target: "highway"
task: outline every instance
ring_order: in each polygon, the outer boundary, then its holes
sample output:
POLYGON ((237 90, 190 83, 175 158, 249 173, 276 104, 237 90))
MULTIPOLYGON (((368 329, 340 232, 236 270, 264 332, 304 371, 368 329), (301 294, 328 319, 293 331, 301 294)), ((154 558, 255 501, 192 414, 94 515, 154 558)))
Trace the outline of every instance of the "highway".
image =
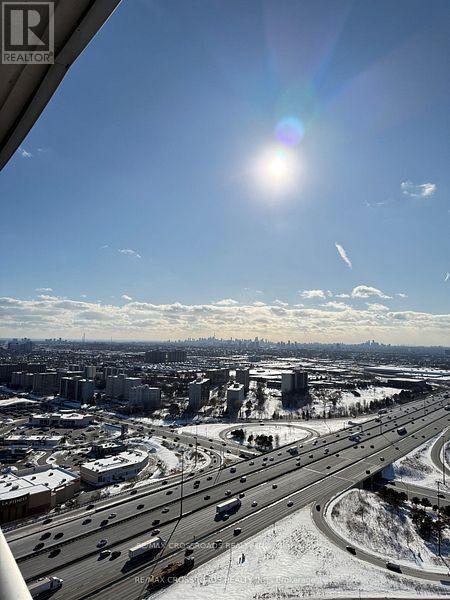
POLYGON ((301 507, 338 493, 364 479, 434 436, 447 425, 450 415, 442 408, 445 403, 443 396, 398 407, 381 417, 381 423, 373 419, 362 425, 363 443, 353 443, 348 437, 360 427, 355 427, 300 444, 300 454, 292 457, 284 447, 252 460, 241 461, 233 467, 219 470, 212 467, 197 478, 199 483, 195 490, 194 478, 184 484, 183 517, 180 521, 180 486, 176 485, 147 494, 146 499, 123 499, 111 509, 103 507, 96 512, 87 511, 85 519, 78 516, 60 525, 53 523, 37 532, 20 536, 20 529, 7 538, 27 582, 45 574, 57 575, 65 581, 62 590, 53 596, 66 599, 111 597, 112 589, 114 597, 136 598, 142 585, 131 576, 149 574, 152 562, 135 565, 127 561, 126 551, 132 544, 147 540, 156 525, 167 544, 159 564, 163 565, 176 555, 181 556, 186 544, 195 540, 209 543, 210 547, 198 547, 194 553, 197 565, 222 551, 211 543, 217 538, 233 540, 233 531, 237 522, 242 529, 238 539, 244 539, 301 507), (233 496, 243 492, 242 507, 225 522, 214 520, 215 504, 226 497, 227 489, 233 496), (122 553, 115 559, 100 560, 96 544, 101 538, 108 539, 107 548, 122 553), (100 524, 111 510, 117 514, 103 529, 100 524), (408 433, 400 437, 396 428, 406 426, 408 433), (33 551, 36 545, 43 542, 44 548, 33 551), (45 540, 38 539, 47 533, 51 533, 45 540))

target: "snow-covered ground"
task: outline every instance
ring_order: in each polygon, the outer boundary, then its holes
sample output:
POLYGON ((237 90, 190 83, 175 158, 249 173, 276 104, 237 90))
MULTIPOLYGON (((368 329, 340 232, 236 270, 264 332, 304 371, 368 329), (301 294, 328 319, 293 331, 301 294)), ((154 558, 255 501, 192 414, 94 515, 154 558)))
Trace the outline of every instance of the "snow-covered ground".
POLYGON ((332 545, 317 529, 312 521, 309 508, 304 508, 244 542, 234 545, 218 557, 194 570, 180 581, 152 596, 168 600, 184 600, 189 597, 198 600, 216 600, 221 597, 230 600, 284 600, 298 598, 319 598, 323 599, 374 596, 385 598, 391 597, 418 598, 425 596, 450 597, 450 588, 437 584, 432 584, 395 574, 360 561, 332 545))
POLYGON ((442 483, 442 471, 436 467, 431 458, 431 453, 432 447, 439 436, 438 435, 420 446, 393 464, 393 468, 395 477, 407 483, 415 484, 436 490, 438 480, 442 483))
MULTIPOLYGON (((448 568, 438 555, 437 546, 432 542, 424 540, 419 534, 410 517, 410 508, 407 504, 395 510, 381 499, 379 495, 365 490, 358 490, 352 489, 339 496, 330 503, 325 516, 329 523, 341 537, 345 538, 352 545, 386 560, 390 560, 413 568, 436 572, 448 573, 448 568)), ((449 529, 444 529, 442 533, 442 548, 445 555, 450 549, 449 529)))
MULTIPOLYGON (((258 423, 245 425, 240 424, 237 428, 245 431, 245 439, 247 440, 250 435, 256 436, 261 435, 273 436, 273 447, 276 448, 280 446, 304 439, 308 436, 308 431, 305 430, 298 426, 290 424, 274 424, 260 425, 258 423)), ((229 432, 226 436, 232 439, 229 432)))

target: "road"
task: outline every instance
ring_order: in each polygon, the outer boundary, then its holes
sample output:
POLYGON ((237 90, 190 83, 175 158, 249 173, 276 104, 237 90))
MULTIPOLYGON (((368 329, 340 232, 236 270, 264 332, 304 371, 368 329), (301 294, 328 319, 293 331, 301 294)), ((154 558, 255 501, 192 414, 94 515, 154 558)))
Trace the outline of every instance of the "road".
POLYGON ((449 429, 443 432, 443 435, 439 437, 433 445, 431 452, 431 458, 436 467, 441 470, 445 469, 446 476, 450 477, 450 468, 443 464, 441 456, 442 450, 444 443, 449 441, 449 429))
POLYGON ((143 585, 133 577, 137 575, 148 575, 156 561, 136 565, 127 561, 127 548, 149 538, 156 524, 167 543, 157 568, 181 556, 187 543, 201 540, 202 544, 194 553, 197 565, 215 556, 223 549, 214 547, 213 541, 219 536, 224 542, 235 539, 233 533, 237 522, 243 531, 237 539, 245 539, 301 507, 339 493, 396 460, 435 435, 447 425, 450 415, 442 407, 444 403, 442 396, 393 409, 378 422, 373 418, 362 425, 363 443, 356 443, 348 439, 359 428, 355 427, 300 444, 298 456, 291 456, 287 451, 292 444, 254 459, 243 461, 230 468, 217 470, 212 466, 198 477, 198 490, 191 479, 184 484, 183 516, 180 520, 180 485, 147 494, 145 501, 127 498, 114 506, 115 516, 103 529, 100 524, 111 509, 104 507, 95 512, 87 512, 85 518, 91 520, 83 525, 83 518, 78 516, 64 523, 53 523, 39 533, 16 530, 8 540, 27 582, 45 574, 57 575, 65 581, 62 590, 52 597, 68 599, 119 597, 125 599, 138 597, 143 585), (226 497, 228 489, 232 496, 245 493, 240 510, 225 522, 214 520, 215 504, 226 497), (107 548, 122 553, 114 560, 100 560, 96 544, 101 538, 108 539, 107 548), (396 430, 402 426, 407 427, 407 434, 401 437, 396 430), (43 541, 46 546, 41 550, 31 550, 43 541), (42 533, 51 533, 47 539, 40 540, 42 533))

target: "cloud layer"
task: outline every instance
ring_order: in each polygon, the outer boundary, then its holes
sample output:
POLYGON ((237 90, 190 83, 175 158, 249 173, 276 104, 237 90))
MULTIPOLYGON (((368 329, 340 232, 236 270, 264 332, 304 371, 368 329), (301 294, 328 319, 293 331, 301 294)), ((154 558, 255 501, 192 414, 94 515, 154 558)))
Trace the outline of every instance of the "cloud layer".
POLYGON ((415 184, 410 181, 406 181, 401 183, 401 190, 403 194, 412 197, 424 198, 432 196, 436 192, 437 188, 436 184, 432 183, 415 184))
MULTIPOLYGON (((316 296, 307 307, 277 302, 269 303, 259 302, 242 304, 230 299, 208 304, 191 305, 178 303, 164 304, 130 301, 122 305, 102 304, 47 295, 42 295, 34 299, 0 298, 0 334, 4 337, 23 335, 34 337, 61 336, 68 338, 78 338, 83 331, 92 339, 107 339, 112 336, 117 339, 172 339, 210 335, 213 331, 220 337, 266 337, 273 340, 285 340, 333 342, 358 342, 373 338, 390 343, 447 344, 450 337, 450 314, 434 314, 416 311, 395 311, 382 304, 370 302, 357 306, 342 302, 324 302, 322 296, 316 296)), ((361 299, 387 298, 386 294, 369 286, 358 286, 351 292, 358 305, 361 299)))

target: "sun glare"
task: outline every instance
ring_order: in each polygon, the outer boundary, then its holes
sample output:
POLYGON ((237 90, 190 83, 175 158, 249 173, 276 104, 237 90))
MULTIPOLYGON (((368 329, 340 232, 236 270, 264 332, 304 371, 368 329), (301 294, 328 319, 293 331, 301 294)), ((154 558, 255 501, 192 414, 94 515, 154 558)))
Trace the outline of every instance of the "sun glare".
POLYGON ((255 175, 258 186, 265 192, 275 195, 282 195, 288 193, 294 189, 299 177, 299 168, 298 159, 294 151, 279 147, 275 147, 264 150, 258 157, 255 166, 255 175))

